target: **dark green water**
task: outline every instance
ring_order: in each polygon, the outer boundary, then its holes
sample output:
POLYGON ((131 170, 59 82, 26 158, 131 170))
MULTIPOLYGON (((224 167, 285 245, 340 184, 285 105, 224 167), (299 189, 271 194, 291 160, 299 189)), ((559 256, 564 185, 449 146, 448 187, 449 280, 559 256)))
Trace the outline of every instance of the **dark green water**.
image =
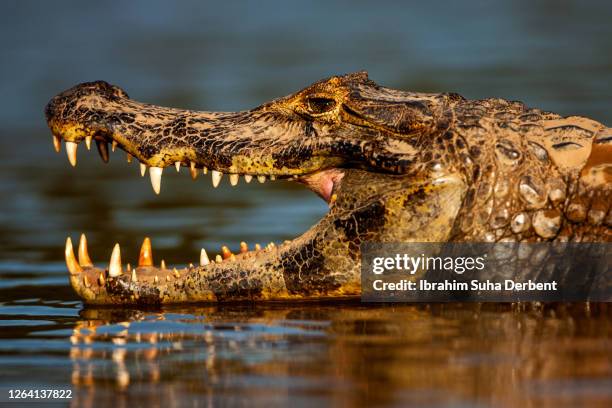
POLYGON ((171 308, 155 311, 85 309, 70 289, 63 259, 64 238, 86 232, 94 262, 107 263, 113 243, 120 241, 124 260, 134 263, 142 237, 151 236, 156 257, 174 265, 196 260, 201 246, 214 253, 222 244, 278 242, 298 236, 326 212, 326 205, 312 193, 287 181, 230 188, 226 180, 214 191, 207 176, 192 182, 187 173, 165 172, 161 196, 155 196, 135 164, 128 165, 121 153, 112 154, 108 166, 81 146, 78 167, 72 170, 64 154, 54 154, 42 109, 52 95, 79 82, 102 79, 121 86, 135 99, 164 105, 211 110, 240 110, 292 92, 331 74, 367 69, 372 79, 386 86, 423 91, 454 91, 471 98, 498 96, 566 114, 582 114, 610 125, 612 121, 612 4, 604 2, 554 1, 400 3, 396 2, 318 2, 312 3, 258 2, 242 5, 189 1, 179 4, 144 1, 126 4, 6 1, 0 7, 0 195, 0 388, 72 388, 75 398, 65 404, 90 406, 146 404, 150 406, 235 405, 282 405, 547 406, 611 405, 612 401, 612 310, 604 305, 570 305, 525 311, 505 305, 368 306, 359 304, 312 304, 171 308))

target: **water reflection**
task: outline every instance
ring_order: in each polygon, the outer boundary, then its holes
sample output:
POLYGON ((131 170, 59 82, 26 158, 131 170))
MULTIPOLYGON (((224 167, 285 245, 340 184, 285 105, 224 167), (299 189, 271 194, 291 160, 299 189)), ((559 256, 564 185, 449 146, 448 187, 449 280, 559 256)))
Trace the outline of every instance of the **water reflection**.
POLYGON ((391 306, 364 307, 356 303, 342 306, 317 305, 252 307, 248 306, 184 308, 153 312, 101 309, 84 309, 71 334, 72 381, 76 396, 75 405, 95 406, 106 400, 117 398, 121 406, 135 402, 155 406, 180 405, 194 401, 217 403, 301 405, 315 401, 334 405, 436 405, 460 402, 466 406, 485 405, 532 406, 605 402, 612 398, 610 375, 612 365, 609 359, 611 309, 607 304, 536 306, 481 305, 391 306))

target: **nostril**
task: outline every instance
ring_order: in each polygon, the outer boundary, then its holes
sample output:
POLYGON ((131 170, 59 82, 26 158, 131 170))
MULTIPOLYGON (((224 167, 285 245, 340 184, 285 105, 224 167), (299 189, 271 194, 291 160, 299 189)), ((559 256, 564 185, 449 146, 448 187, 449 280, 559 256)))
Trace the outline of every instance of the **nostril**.
POLYGON ((100 80, 93 82, 83 83, 77 86, 81 88, 84 92, 82 93, 92 93, 104 96, 110 99, 117 98, 129 98, 128 94, 121 88, 117 86, 111 84, 105 81, 100 80))

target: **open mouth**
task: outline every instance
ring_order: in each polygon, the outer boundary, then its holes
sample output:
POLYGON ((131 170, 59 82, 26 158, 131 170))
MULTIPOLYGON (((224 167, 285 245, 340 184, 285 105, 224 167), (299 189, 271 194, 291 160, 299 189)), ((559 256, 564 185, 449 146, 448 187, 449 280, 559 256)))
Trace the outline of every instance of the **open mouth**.
POLYGON ((161 194, 163 172, 186 169, 192 178, 210 176, 213 188, 226 181, 231 185, 286 180, 303 184, 328 203, 330 210, 321 220, 302 235, 278 245, 274 244, 249 246, 243 241, 235 252, 224 246, 219 254, 209 254, 202 248, 199 263, 178 270, 162 263, 154 264, 150 239, 144 239, 137 266, 122 263, 119 243, 114 246, 108 265, 94 267, 88 254, 85 235, 81 237, 76 256, 70 237, 66 242, 65 253, 72 286, 88 303, 105 304, 130 303, 172 303, 245 299, 270 299, 332 297, 358 294, 359 244, 371 229, 382 228, 384 221, 380 193, 403 188, 397 180, 416 152, 409 139, 394 140, 388 136, 410 128, 413 118, 400 112, 383 110, 380 106, 390 104, 357 97, 358 86, 376 87, 363 72, 318 82, 299 92, 242 112, 204 112, 162 107, 132 100, 122 89, 102 81, 79 84, 53 97, 44 110, 57 152, 64 141, 69 162, 76 167, 78 148, 82 141, 89 150, 94 142, 103 161, 107 162, 111 153, 118 149, 127 153, 127 162, 138 161, 143 178, 148 173, 154 193, 161 194))
MULTIPOLYGON (((196 113, 138 103, 131 100, 123 90, 103 82, 80 84, 53 98, 46 107, 46 116, 53 135, 53 146, 59 153, 63 140, 70 165, 76 166, 78 146, 83 141, 89 151, 94 142, 103 161, 108 163, 110 152, 120 149, 126 152, 128 162, 139 161, 141 174, 144 178, 148 172, 154 193, 161 194, 163 171, 187 169, 193 179, 201 175, 209 175, 214 189, 226 179, 232 187, 241 183, 260 183, 277 180, 289 180, 304 184, 332 206, 336 200, 338 187, 344 175, 344 170, 329 166, 334 160, 318 156, 310 150, 303 148, 297 160, 289 148, 282 154, 271 155, 263 152, 271 150, 283 132, 294 131, 291 127, 275 129, 270 123, 283 123, 276 111, 263 109, 234 113, 196 113)), ((71 239, 67 238, 65 250, 66 263, 72 277, 79 278, 78 286, 95 298, 97 290, 108 289, 109 279, 128 288, 134 285, 156 287, 162 282, 170 283, 198 269, 200 276, 220 265, 237 264, 233 271, 248 270, 239 266, 256 258, 260 262, 274 262, 286 248, 290 248, 295 240, 278 245, 271 243, 262 248, 257 244, 250 247, 243 241, 235 254, 225 245, 218 254, 208 254, 205 249, 201 249, 199 265, 180 269, 173 268, 162 262, 158 266, 154 265, 150 238, 145 238, 140 253, 138 264, 134 267, 122 263, 120 245, 116 243, 107 267, 95 267, 88 254, 86 237, 82 234, 78 248, 78 258, 74 255, 71 239)), ((129 295, 138 297, 138 292, 129 295)))
MULTIPOLYGON (((114 278, 127 274, 132 282, 150 281, 155 284, 161 281, 169 282, 179 277, 195 266, 190 264, 188 268, 179 269, 169 266, 162 260, 157 268, 154 264, 152 244, 150 237, 145 237, 141 247, 137 265, 133 267, 128 263, 124 265, 121 258, 120 243, 115 244, 108 265, 102 268, 95 267, 88 252, 86 235, 81 234, 76 254, 70 237, 66 239, 65 254, 66 264, 71 274, 82 276, 85 286, 90 287, 95 284, 104 285, 109 277, 114 278)), ((225 179, 233 187, 241 183, 264 183, 268 181, 285 180, 297 182, 306 186, 327 202, 331 209, 337 198, 337 192, 346 170, 341 168, 331 168, 302 175, 289 174, 285 175, 245 174, 224 174, 223 172, 199 166, 194 162, 186 163, 177 160, 172 167, 151 167, 139 161, 141 177, 145 177, 148 171, 151 185, 156 195, 161 193, 163 171, 176 169, 176 173, 186 169, 194 180, 201 175, 211 177, 211 186, 216 189, 225 179)), ((203 268, 209 265, 247 260, 258 255, 282 250, 284 246, 290 246, 293 241, 286 241, 278 245, 272 242, 264 246, 257 244, 250 247, 245 241, 239 243, 239 251, 232 252, 228 246, 222 246, 219 253, 209 255, 205 248, 200 249, 199 267, 203 268)), ((95 141, 99 154, 106 164, 109 160, 109 151, 114 152, 122 147, 118 142, 102 134, 94 136, 86 136, 83 140, 88 151, 92 148, 92 142, 95 141)), ((65 148, 68 160, 74 168, 77 164, 77 153, 79 142, 66 141, 65 148)), ((61 151, 62 137, 54 134, 53 143, 56 153, 61 151)), ((132 163, 136 159, 127 152, 127 163, 132 163)))

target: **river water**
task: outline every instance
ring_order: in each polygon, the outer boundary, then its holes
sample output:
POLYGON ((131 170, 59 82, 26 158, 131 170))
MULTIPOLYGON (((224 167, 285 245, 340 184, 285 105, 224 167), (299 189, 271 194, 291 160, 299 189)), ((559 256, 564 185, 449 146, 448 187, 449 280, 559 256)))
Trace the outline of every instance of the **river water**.
POLYGON ((103 79, 123 87, 135 100, 194 109, 241 110, 289 93, 329 75, 367 69, 374 81, 394 88, 436 92, 451 91, 472 98, 498 96, 566 114, 581 114, 612 125, 612 5, 608 2, 551 1, 403 3, 397 2, 322 2, 291 4, 285 2, 211 3, 192 0, 179 3, 142 1, 127 4, 68 2, 4 1, 0 15, 0 95, 0 391, 9 388, 65 388, 73 390, 73 398, 59 405, 84 406, 157 406, 234 405, 523 406, 610 406, 612 402, 612 308, 602 305, 513 306, 500 304, 394 305, 365 305, 358 303, 238 305, 165 308, 161 310, 87 309, 70 289, 63 259, 64 238, 86 232, 94 262, 107 263, 114 242, 121 242, 123 259, 134 263, 144 235, 152 238, 155 257, 173 265, 197 260, 201 246, 213 253, 224 244, 281 242, 299 235, 326 212, 326 204, 309 191, 286 181, 230 188, 226 180, 214 191, 207 176, 192 182, 187 173, 165 172, 160 197, 153 194, 148 179, 142 179, 135 164, 129 165, 118 151, 107 165, 81 145, 77 169, 70 168, 64 153, 54 154, 42 107, 55 93, 83 81, 103 79))

